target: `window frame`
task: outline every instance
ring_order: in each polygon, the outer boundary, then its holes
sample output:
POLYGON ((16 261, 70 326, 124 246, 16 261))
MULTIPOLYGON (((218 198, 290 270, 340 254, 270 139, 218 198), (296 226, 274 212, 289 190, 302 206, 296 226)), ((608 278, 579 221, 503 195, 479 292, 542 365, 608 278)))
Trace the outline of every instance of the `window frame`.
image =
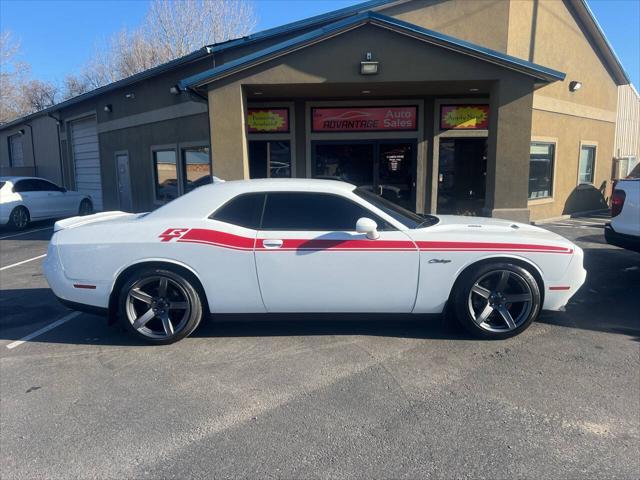
POLYGON ((595 186, 597 167, 598 143, 595 141, 581 140, 578 154, 577 171, 577 187, 586 186, 595 186), (593 157, 592 178, 590 182, 581 181, 580 166, 580 160, 583 148, 593 148, 594 152, 593 157))
MULTIPOLYGON (((552 169, 552 173, 550 189, 550 195, 545 197, 529 198, 528 196, 528 204, 531 205, 551 203, 555 201, 556 170, 558 153, 558 139, 554 137, 532 137, 530 143, 530 147, 535 144, 553 145, 552 169)), ((529 168, 528 181, 530 177, 530 168, 531 158, 529 155, 529 168)))
POLYGON ((166 205, 169 201, 163 201, 158 198, 158 177, 156 157, 156 152, 173 151, 176 159, 176 179, 178 183, 177 187, 178 189, 178 197, 181 196, 181 177, 179 165, 179 151, 176 144, 166 144, 164 145, 155 145, 150 148, 150 156, 152 172, 151 179, 152 184, 153 200, 154 205, 166 205))
POLYGON ((208 142, 201 141, 203 142, 188 142, 177 144, 180 156, 177 160, 180 164, 178 168, 180 171, 178 175, 182 177, 179 182, 179 197, 187 193, 186 188, 187 175, 186 168, 185 151, 201 148, 208 148, 209 175, 213 178, 213 170, 211 148, 208 142))
POLYGON ((207 219, 227 223, 236 227, 259 231, 265 231, 302 232, 306 231, 315 232, 355 232, 355 224, 353 230, 337 230, 315 229, 287 229, 263 228, 264 216, 269 194, 306 194, 336 197, 352 204, 366 211, 371 215, 367 216, 377 223, 379 231, 399 231, 398 228, 375 212, 363 205, 345 196, 333 193, 321 192, 293 191, 285 190, 281 191, 277 190, 267 191, 245 192, 236 195, 229 199, 208 215, 207 219), (262 194, 264 198, 258 226, 257 230, 239 225, 226 222, 213 218, 216 213, 227 206, 231 202, 243 196, 251 195, 262 194), (380 228, 383 224, 386 228, 380 228))

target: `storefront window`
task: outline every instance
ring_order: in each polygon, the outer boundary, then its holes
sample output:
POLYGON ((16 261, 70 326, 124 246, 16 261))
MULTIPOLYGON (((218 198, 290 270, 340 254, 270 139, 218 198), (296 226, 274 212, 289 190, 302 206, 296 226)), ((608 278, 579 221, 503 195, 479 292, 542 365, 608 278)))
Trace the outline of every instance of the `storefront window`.
POLYGON ((250 178, 291 178, 291 150, 289 141, 249 141, 249 156, 250 178))
POLYGON ((183 160, 183 171, 184 193, 187 193, 198 187, 212 182, 210 161, 209 158, 209 147, 204 146, 186 148, 182 150, 183 160))
POLYGON ((322 142, 315 145, 314 158, 315 167, 314 178, 331 179, 345 181, 360 186, 367 186, 373 190, 373 183, 374 143, 340 143, 322 142))
POLYGON ((551 143, 540 143, 536 142, 531 144, 530 149, 529 195, 529 199, 550 198, 552 195, 553 175, 554 165, 555 145, 551 143))
POLYGON ((178 197, 179 193, 176 160, 176 151, 173 149, 157 150, 153 152, 154 171, 155 179, 155 188, 156 200, 162 202, 167 202, 178 197))
POLYGON ((594 171, 596 151, 596 146, 581 146, 580 156, 579 163, 579 183, 587 183, 592 184, 594 181, 594 171))

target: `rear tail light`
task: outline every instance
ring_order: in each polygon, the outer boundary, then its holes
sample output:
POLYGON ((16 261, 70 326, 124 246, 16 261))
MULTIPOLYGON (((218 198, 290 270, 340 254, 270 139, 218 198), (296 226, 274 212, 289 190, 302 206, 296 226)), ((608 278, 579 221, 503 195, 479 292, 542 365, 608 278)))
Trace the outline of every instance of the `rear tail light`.
POLYGON ((614 190, 611 201, 611 218, 615 217, 621 213, 626 197, 626 193, 622 190, 614 190))

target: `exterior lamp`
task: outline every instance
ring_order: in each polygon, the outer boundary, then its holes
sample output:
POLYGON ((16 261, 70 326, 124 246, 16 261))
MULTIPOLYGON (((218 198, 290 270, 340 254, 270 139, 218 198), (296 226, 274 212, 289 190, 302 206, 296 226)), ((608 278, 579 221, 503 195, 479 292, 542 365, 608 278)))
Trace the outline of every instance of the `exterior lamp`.
POLYGON ((569 85, 569 90, 572 92, 574 92, 578 90, 582 87, 582 83, 578 81, 571 81, 569 85))
POLYGON ((379 63, 377 61, 373 61, 371 52, 367 52, 365 56, 365 60, 360 62, 360 71, 361 75, 374 75, 378 73, 378 67, 379 63))
POLYGON ((112 111, 112 105, 110 104, 108 104, 104 106, 103 110, 108 113, 111 113, 112 111))

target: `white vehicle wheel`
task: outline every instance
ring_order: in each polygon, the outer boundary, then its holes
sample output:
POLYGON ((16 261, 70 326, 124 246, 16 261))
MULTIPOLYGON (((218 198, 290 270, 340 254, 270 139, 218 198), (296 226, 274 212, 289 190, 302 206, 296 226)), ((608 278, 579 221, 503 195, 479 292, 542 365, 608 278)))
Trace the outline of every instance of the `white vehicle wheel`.
POLYGON ((178 273, 169 270, 152 268, 137 272, 125 283, 120 294, 120 308, 122 319, 128 329, 138 337, 149 343, 158 344, 168 344, 173 343, 187 336, 194 331, 200 322, 203 313, 202 304, 198 292, 191 282, 178 273))
POLYGON ((12 228, 16 230, 21 230, 25 229, 28 225, 30 220, 30 216, 27 207, 19 206, 14 208, 10 215, 10 220, 9 222, 12 228))

